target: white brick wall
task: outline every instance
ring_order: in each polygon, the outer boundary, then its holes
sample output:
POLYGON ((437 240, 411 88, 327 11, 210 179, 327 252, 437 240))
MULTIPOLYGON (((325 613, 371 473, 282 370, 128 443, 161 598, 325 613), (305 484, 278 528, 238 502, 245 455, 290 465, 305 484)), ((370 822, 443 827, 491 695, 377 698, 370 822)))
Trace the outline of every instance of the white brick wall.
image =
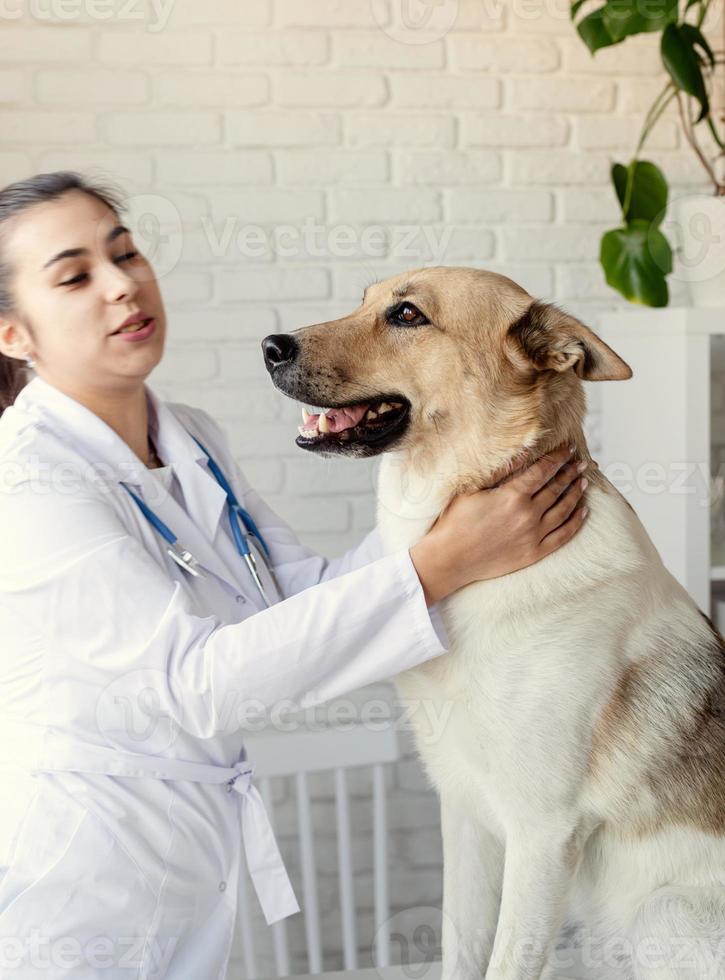
MULTIPOLYGON (((374 464, 319 462, 294 447, 296 408, 273 392, 261 362, 259 340, 268 333, 344 314, 371 280, 429 260, 433 242, 448 241, 442 261, 496 268, 544 299, 556 300, 596 326, 599 313, 620 301, 605 285, 597 260, 599 234, 617 215, 607 175, 613 159, 624 159, 637 134, 640 114, 660 87, 655 46, 648 37, 590 58, 570 25, 568 0, 444 0, 440 14, 454 13, 452 25, 422 44, 396 40, 400 0, 111 0, 35 4, 10 0, 0 7, 0 183, 43 169, 72 167, 115 177, 136 200, 135 211, 159 211, 161 282, 171 319, 167 358, 151 380, 163 395, 205 407, 227 430, 236 456, 258 488, 295 526, 304 540, 330 554, 352 545, 373 523, 374 464), (422 225, 418 255, 403 260, 395 251, 401 225, 422 225), (353 246, 344 251, 337 224, 353 229, 353 246)), ((440 850, 437 806, 405 737, 405 759, 389 772, 393 910, 441 903, 440 850)), ((314 815, 322 877, 323 931, 333 952, 325 965, 340 966, 335 880, 334 805, 328 776, 315 781, 314 815)), ((362 960, 369 961, 372 934, 370 781, 361 773, 355 780, 353 813, 362 960)), ((682 188, 701 179, 670 115, 654 138, 650 153, 682 188)), ((276 786, 278 829, 294 875, 298 870, 291 837, 295 826, 291 786, 276 786)), ((304 970, 302 922, 289 922, 295 970, 304 970)), ((596 449, 599 398, 592 387, 590 431, 596 449)), ((157 244, 147 221, 139 238, 154 252, 157 244)), ((388 684, 353 697, 391 697, 388 684)), ((419 924, 415 910, 400 921, 419 924)))

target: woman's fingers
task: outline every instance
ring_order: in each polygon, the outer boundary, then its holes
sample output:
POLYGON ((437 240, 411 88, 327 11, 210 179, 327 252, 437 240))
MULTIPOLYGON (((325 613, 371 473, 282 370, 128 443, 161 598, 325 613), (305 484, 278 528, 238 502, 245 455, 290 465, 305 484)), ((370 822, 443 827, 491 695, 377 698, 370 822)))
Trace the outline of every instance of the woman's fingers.
POLYGON ((548 483, 571 457, 570 446, 562 446, 547 454, 510 479, 508 485, 519 492, 532 496, 548 483))
POLYGON ((570 516, 581 500, 588 484, 587 480, 583 478, 573 481, 556 501, 543 515, 540 522, 540 531, 542 539, 563 524, 570 516))
POLYGON ((550 509, 562 494, 575 482, 588 465, 585 461, 573 461, 561 468, 547 484, 533 496, 533 500, 539 507, 542 514, 550 509))
POLYGON ((556 550, 573 538, 580 529, 589 511, 582 498, 573 510, 567 520, 545 536, 540 544, 540 557, 544 557, 556 550))

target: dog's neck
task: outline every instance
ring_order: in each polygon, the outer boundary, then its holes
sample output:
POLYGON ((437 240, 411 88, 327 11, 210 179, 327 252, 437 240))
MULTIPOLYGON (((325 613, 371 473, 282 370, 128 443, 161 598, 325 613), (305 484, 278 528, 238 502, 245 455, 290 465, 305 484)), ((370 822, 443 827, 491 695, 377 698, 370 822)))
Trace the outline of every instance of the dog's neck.
POLYGON ((576 448, 572 459, 592 461, 583 428, 579 427, 568 433, 556 433, 555 438, 542 436, 513 448, 491 447, 473 438, 456 440, 455 444, 441 443, 436 454, 432 454, 430 450, 411 450, 401 453, 400 465, 417 481, 429 482, 437 487, 439 494, 449 499, 457 493, 494 488, 508 481, 515 472, 532 464, 562 445, 570 445, 576 448))
MULTIPOLYGON (((453 444, 440 439, 435 451, 412 448, 386 454, 380 472, 378 510, 378 522, 385 526, 386 536, 398 546, 413 544, 428 530, 456 494, 494 488, 506 482, 514 472, 544 456, 559 445, 568 444, 576 447, 573 459, 591 460, 583 430, 580 426, 567 434, 558 433, 549 439, 541 438, 507 451, 498 448, 493 455, 482 440, 456 440, 453 444)), ((595 468, 586 475, 593 482, 607 482, 595 468)))

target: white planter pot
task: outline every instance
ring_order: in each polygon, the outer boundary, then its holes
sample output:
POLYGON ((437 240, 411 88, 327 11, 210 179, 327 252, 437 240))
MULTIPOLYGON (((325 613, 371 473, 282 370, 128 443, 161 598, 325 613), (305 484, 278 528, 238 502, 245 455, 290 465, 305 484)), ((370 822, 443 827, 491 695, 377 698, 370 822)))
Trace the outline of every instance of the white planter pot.
POLYGON ((673 199, 670 219, 665 222, 663 229, 672 243, 675 254, 672 278, 686 282, 689 289, 692 305, 696 307, 725 307, 725 198, 712 195, 696 194, 673 199))

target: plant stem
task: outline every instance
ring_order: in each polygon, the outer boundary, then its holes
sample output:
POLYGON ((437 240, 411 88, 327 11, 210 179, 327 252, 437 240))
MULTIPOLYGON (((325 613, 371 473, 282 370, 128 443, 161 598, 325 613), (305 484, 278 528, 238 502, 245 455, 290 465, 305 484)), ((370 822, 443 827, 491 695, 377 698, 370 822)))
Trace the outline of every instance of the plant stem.
POLYGON ((711 4, 711 0, 704 0, 700 7, 700 12, 697 19, 696 25, 699 29, 702 25, 708 12, 709 8, 711 4))
POLYGON ((657 96, 648 113, 638 142, 634 154, 635 158, 638 156, 646 140, 654 126, 676 94, 676 88, 672 82, 668 82, 662 92, 657 96))
POLYGON ((697 141, 694 131, 692 120, 689 115, 689 102, 688 105, 688 111, 685 110, 685 102, 678 91, 677 96, 677 100, 684 133, 688 142, 700 161, 714 185, 715 193, 719 195, 721 191, 720 183, 712 167, 702 151, 697 141))
POLYGON ((707 122, 712 135, 717 144, 721 150, 725 150, 725 144, 720 137, 710 114, 708 114, 707 118, 707 122))
POLYGON ((668 82, 665 87, 655 99, 648 112, 630 165, 627 169, 627 179, 622 207, 622 213, 625 221, 630 207, 634 184, 634 177, 637 159, 652 129, 676 94, 676 90, 673 82, 668 82))

